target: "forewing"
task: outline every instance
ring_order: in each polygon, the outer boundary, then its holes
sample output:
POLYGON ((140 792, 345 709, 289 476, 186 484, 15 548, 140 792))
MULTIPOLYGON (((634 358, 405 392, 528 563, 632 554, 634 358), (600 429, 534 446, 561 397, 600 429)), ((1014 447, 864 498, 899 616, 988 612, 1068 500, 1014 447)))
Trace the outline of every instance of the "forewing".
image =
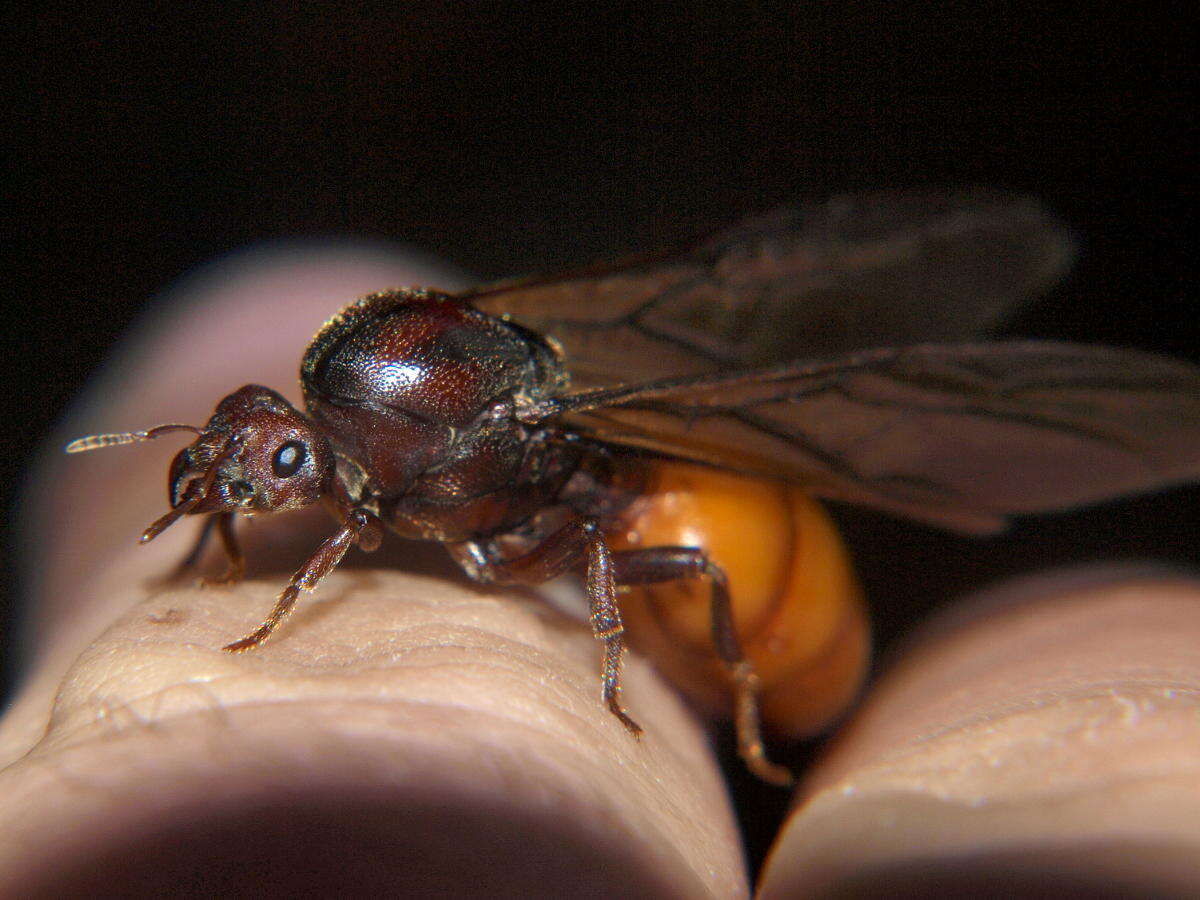
POLYGON ((466 296, 483 311, 508 317, 556 339, 562 345, 575 386, 583 388, 760 367, 797 359, 820 359, 862 348, 928 341, 951 342, 977 338, 1065 272, 1074 254, 1070 234, 1035 201, 990 190, 864 194, 776 211, 716 234, 679 253, 637 258, 552 279, 522 281, 485 288, 466 296))
POLYGON ((630 389, 588 392, 564 398, 563 422, 599 441, 806 483, 817 494, 869 505, 967 532, 998 530, 1009 515, 1062 509, 1200 477, 1200 369, 1183 362, 1129 350, 1048 342, 1014 342, 911 347, 860 352, 832 362, 793 365, 745 374, 667 382, 630 389))

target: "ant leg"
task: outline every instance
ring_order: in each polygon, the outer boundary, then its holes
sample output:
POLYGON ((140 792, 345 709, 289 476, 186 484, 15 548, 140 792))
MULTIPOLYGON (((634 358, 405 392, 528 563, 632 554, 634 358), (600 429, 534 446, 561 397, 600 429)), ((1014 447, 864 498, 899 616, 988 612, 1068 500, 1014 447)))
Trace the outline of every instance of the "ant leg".
POLYGON ((215 520, 219 514, 206 516, 195 541, 189 552, 164 576, 159 579, 155 579, 154 583, 171 584, 180 580, 197 566, 209 539, 216 524, 215 520))
POLYGON ((656 547, 643 549, 619 551, 613 555, 616 581, 624 585, 645 585, 684 578, 704 577, 711 586, 710 612, 713 643, 717 653, 729 672, 734 684, 735 704, 734 718, 740 756, 751 771, 764 781, 781 786, 791 785, 795 778, 790 771, 771 762, 766 756, 761 735, 761 718, 758 701, 760 681, 751 661, 746 658, 737 635, 732 611, 727 578, 723 570, 698 549, 683 547, 656 547))
POLYGON ((213 578, 205 577, 200 581, 204 586, 232 584, 242 580, 245 568, 245 560, 234 530, 234 512, 222 512, 206 516, 193 547, 160 582, 164 585, 177 582, 197 567, 214 529, 218 531, 227 560, 227 566, 224 574, 213 578))
POLYGON ((265 640, 291 611, 301 591, 313 591, 322 578, 335 568, 350 547, 359 540, 359 536, 365 532, 368 541, 382 532, 376 516, 364 510, 356 509, 348 513, 340 529, 332 536, 320 544, 304 565, 297 571, 277 600, 275 606, 259 628, 247 636, 224 647, 229 652, 241 652, 257 646, 265 640))
POLYGON ((604 642, 604 657, 602 669, 602 697, 609 710, 635 736, 639 736, 643 730, 626 712, 620 702, 620 668, 624 650, 624 629, 616 599, 616 582, 612 554, 595 520, 580 517, 569 522, 526 554, 507 560, 496 559, 478 542, 470 542, 451 548, 451 552, 472 578, 485 583, 510 583, 536 585, 585 564, 585 591, 589 604, 589 617, 594 637, 604 642))
POLYGON ((624 651, 623 632, 624 628, 616 598, 616 581, 611 551, 595 524, 591 521, 588 548, 588 562, 585 580, 585 589, 589 602, 589 614, 593 635, 604 642, 605 654, 602 672, 603 698, 610 710, 633 735, 638 736, 642 731, 641 727, 629 717, 620 704, 620 666, 624 651))
POLYGON ((209 518, 214 519, 221 542, 227 558, 227 565, 226 570, 221 576, 205 579, 205 585, 228 585, 237 583, 243 578, 245 571, 245 558, 237 538, 234 525, 235 519, 235 514, 231 512, 223 512, 209 518))

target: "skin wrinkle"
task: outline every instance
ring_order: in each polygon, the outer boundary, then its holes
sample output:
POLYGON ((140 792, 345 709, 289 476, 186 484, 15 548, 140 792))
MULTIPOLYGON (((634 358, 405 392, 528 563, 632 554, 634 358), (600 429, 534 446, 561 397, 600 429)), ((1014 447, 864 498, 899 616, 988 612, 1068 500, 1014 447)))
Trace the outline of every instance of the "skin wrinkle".
MULTIPOLYGON (((324 671, 329 662, 304 667, 308 673, 304 677, 310 685, 343 679, 343 671, 352 670, 355 676, 385 675, 398 668, 419 672, 428 672, 443 669, 453 672, 460 677, 477 676, 479 681, 490 682, 496 673, 519 677, 521 667, 511 664, 518 659, 522 665, 540 664, 539 672, 543 677, 538 679, 539 696, 545 696, 540 690, 553 683, 558 687, 556 711, 572 714, 565 699, 571 687, 578 687, 582 679, 555 671, 547 654, 531 656, 514 642, 487 640, 486 633, 480 630, 476 633, 483 639, 475 644, 466 644, 451 640, 435 642, 419 641, 414 648, 399 651, 387 665, 372 665, 361 660, 349 659, 335 671, 324 671), (473 656, 468 667, 461 658, 430 662, 417 659, 423 654, 454 650, 477 652, 485 647, 489 657, 486 661, 473 656)), ((215 689, 218 685, 243 683, 257 673, 232 672, 193 679, 185 683, 167 685, 151 692, 126 698, 115 709, 127 710, 136 715, 135 706, 144 706, 148 700, 161 700, 170 693, 200 687, 201 683, 209 689, 204 693, 214 711, 249 704, 219 696, 215 689)), ((394 637, 423 635, 433 627, 426 625, 398 629, 394 637)), ((359 695, 337 693, 338 697, 348 702, 373 699, 369 693, 359 695)), ((197 642, 187 645, 190 649, 205 650, 212 649, 197 642)), ((123 643, 142 649, 140 640, 130 639, 123 643)), ((151 712, 148 718, 138 720, 144 724, 160 718, 151 712)), ((297 686, 297 679, 290 675, 286 680, 289 685, 297 686)), ((102 711, 94 721, 112 718, 102 711)), ((286 662, 290 666, 303 665, 292 658, 286 662)), ((50 728, 58 731, 53 714, 50 728)), ((258 668, 270 668, 270 661, 258 668)), ((280 700, 274 702, 287 703, 295 700, 280 700)), ((79 730, 87 728, 87 724, 78 726, 79 730)), ((518 683, 525 683, 525 679, 517 678, 518 683)), ((334 691, 341 685, 333 684, 334 691)))
MULTIPOLYGON (((62 740, 35 747, 22 761, 32 760, 47 756, 47 751, 71 748, 92 740, 104 740, 134 736, 139 731, 163 735, 166 727, 194 716, 203 717, 205 712, 221 714, 220 725, 227 726, 230 721, 227 713, 233 709, 249 711, 284 708, 310 702, 290 699, 248 701, 219 705, 201 710, 186 710, 171 716, 159 719, 141 718, 134 715, 134 727, 117 729, 98 736, 83 734, 76 740, 62 740)), ((394 698, 380 699, 364 695, 337 698, 338 702, 361 708, 375 706, 391 710, 409 709, 433 709, 451 712, 469 709, 474 718, 490 719, 519 727, 540 740, 554 736, 552 729, 537 726, 512 715, 503 715, 493 710, 479 710, 467 704, 458 704, 414 698, 394 698)), ((590 723, 586 718, 563 709, 564 717, 596 734, 596 729, 586 728, 590 723)), ((87 730, 87 725, 75 730, 74 735, 79 735, 87 730)))
MULTIPOLYGON (((977 710, 971 716, 942 724, 935 728, 913 734, 910 740, 900 745, 895 745, 888 751, 887 760, 891 763, 925 752, 925 746, 942 738, 985 727, 992 723, 1027 712, 1033 712, 1094 699, 1105 699, 1118 690, 1127 689, 1126 683, 1114 680, 1107 685, 1101 683, 1076 690, 1049 689, 1034 694, 1022 696, 1002 705, 977 710)), ((1200 690, 1191 688, 1182 682, 1160 682, 1156 686, 1200 699, 1200 690)))

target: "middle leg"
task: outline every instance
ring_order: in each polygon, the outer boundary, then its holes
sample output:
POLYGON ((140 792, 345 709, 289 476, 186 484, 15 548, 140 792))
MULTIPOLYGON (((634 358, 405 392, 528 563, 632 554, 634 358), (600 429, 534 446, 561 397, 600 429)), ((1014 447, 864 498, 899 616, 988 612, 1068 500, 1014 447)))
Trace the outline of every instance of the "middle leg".
POLYGON ((620 702, 620 668, 624 650, 624 628, 616 598, 617 577, 614 568, 614 557, 596 521, 592 518, 580 517, 572 520, 524 554, 510 559, 502 559, 490 544, 467 542, 450 548, 452 554, 470 576, 480 582, 538 585, 561 574, 584 567, 585 590, 589 605, 589 617, 594 637, 604 642, 604 659, 602 669, 602 697, 607 707, 633 735, 639 736, 643 730, 626 712, 620 702))

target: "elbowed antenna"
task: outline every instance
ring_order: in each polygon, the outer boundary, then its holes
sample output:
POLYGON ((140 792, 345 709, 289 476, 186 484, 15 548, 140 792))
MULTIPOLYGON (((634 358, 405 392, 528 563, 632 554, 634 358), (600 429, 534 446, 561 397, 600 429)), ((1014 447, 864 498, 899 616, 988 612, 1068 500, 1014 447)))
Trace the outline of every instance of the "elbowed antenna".
POLYGON ((78 453, 113 446, 151 440, 168 433, 180 431, 188 431, 198 435, 203 434, 201 429, 190 425, 173 423, 158 426, 146 430, 134 432, 90 435, 72 441, 64 448, 66 453, 78 453))

